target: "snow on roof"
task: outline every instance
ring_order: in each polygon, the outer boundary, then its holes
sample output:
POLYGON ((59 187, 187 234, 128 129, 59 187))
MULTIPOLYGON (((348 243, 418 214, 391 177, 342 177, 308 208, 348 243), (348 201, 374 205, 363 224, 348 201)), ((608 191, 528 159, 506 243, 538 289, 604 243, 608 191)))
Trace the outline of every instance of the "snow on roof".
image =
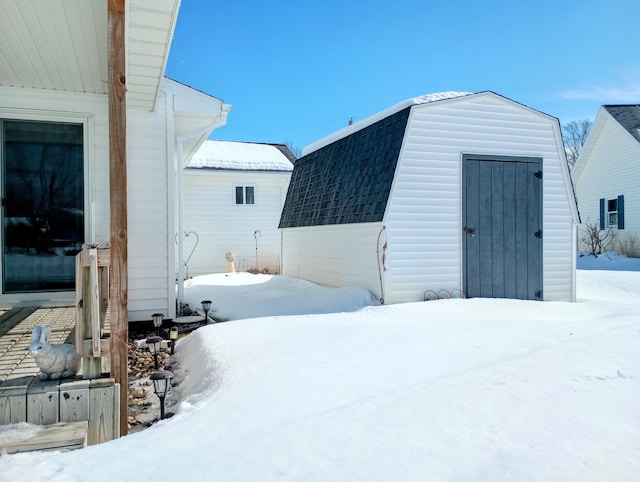
POLYGON ((386 109, 331 134, 305 147, 302 152, 302 156, 306 155, 353 133, 358 131, 408 107, 464 96, 474 94, 471 92, 446 91, 442 92, 428 94, 408 99, 398 103, 386 109))
POLYGON ((290 161, 276 145, 268 144, 213 140, 206 140, 194 155, 186 168, 202 168, 232 170, 275 171, 293 171, 293 165, 290 161))

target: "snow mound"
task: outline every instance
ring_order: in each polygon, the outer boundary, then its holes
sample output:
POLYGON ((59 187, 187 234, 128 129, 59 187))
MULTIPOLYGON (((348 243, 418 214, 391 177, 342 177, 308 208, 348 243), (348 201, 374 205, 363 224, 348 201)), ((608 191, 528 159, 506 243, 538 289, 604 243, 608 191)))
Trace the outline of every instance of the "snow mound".
POLYGON ((202 299, 208 299, 213 301, 210 315, 216 319, 222 321, 273 316, 329 313, 356 311, 366 306, 379 305, 378 301, 367 289, 356 287, 331 288, 283 275, 276 276, 260 274, 255 275, 247 273, 228 273, 199 276, 186 281, 184 292, 185 302, 194 309, 200 309, 202 299), (291 293, 296 293, 296 301, 292 302, 291 293))
POLYGON ((582 251, 578 251, 577 256, 577 269, 588 270, 632 271, 640 271, 640 258, 629 258, 617 252, 607 252, 597 255, 592 255, 582 251))

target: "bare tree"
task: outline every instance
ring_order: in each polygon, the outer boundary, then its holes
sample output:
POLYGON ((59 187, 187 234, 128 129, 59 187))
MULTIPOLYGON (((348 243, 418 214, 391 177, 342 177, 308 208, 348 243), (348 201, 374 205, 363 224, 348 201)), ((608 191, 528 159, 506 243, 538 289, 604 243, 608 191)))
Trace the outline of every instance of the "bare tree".
POLYGON ((610 228, 603 230, 600 229, 599 223, 589 222, 589 221, 584 225, 584 229, 580 238, 581 243, 591 255, 596 255, 600 254, 607 249, 614 239, 615 235, 614 231, 610 228))
POLYGON ((302 149, 301 149, 293 144, 291 140, 286 140, 284 143, 289 150, 293 153, 296 158, 299 158, 301 155, 302 149))
POLYGON ((592 125, 592 121, 589 119, 583 119, 578 121, 572 121, 562 126, 562 133, 564 140, 567 157, 567 162, 570 169, 572 169, 585 142, 592 125))

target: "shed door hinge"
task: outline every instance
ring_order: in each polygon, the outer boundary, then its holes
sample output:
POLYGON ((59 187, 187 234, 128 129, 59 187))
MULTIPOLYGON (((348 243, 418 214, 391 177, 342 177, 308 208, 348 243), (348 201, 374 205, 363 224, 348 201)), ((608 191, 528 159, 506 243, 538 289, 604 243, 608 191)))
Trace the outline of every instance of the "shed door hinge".
POLYGON ((535 297, 538 299, 542 299, 542 290, 537 290, 535 293, 535 297))
POLYGON ((542 238, 542 230, 539 230, 535 232, 534 235, 537 238, 542 238))
POLYGON ((540 171, 535 172, 534 176, 539 179, 542 179, 542 171, 538 170, 540 171))

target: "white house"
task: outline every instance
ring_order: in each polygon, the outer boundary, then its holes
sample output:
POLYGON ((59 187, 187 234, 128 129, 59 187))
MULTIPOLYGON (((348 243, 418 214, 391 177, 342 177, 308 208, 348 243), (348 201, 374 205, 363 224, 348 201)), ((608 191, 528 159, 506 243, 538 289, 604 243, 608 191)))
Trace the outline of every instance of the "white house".
POLYGON ((232 251, 236 256, 235 267, 239 270, 255 269, 260 271, 279 272, 281 256, 281 236, 278 225, 283 204, 293 168, 295 157, 285 145, 209 140, 204 142, 192 158, 184 171, 184 245, 185 275, 189 276, 228 271, 225 254, 232 251))
POLYGON ((369 289, 385 303, 420 301, 430 292, 461 292, 470 297, 499 297, 538 300, 574 300, 576 227, 578 218, 558 120, 489 91, 473 94, 448 92, 409 99, 308 146, 296 162, 280 223, 283 233, 283 273, 332 286, 358 285, 369 289))
POLYGON ((640 230, 640 192, 638 168, 640 161, 640 105, 605 105, 600 108, 572 172, 579 209, 583 223, 598 225, 601 230, 612 228, 616 242, 622 242, 631 237, 637 241, 640 230))
MULTIPOLYGON (((0 135, 2 140, 1 179, 3 193, 0 303, 4 306, 74 304, 74 254, 84 242, 110 241, 110 149, 108 2, 104 0, 6 0, 0 7, 0 29, 3 38, 0 48, 0 135)), ((148 320, 155 311, 174 318, 176 310, 175 278, 177 267, 175 237, 180 222, 175 207, 180 199, 176 173, 217 126, 224 125, 230 107, 220 100, 163 77, 180 4, 179 0, 130 0, 125 3, 126 36, 124 57, 126 61, 126 173, 127 179, 128 299, 129 321, 148 320)))

